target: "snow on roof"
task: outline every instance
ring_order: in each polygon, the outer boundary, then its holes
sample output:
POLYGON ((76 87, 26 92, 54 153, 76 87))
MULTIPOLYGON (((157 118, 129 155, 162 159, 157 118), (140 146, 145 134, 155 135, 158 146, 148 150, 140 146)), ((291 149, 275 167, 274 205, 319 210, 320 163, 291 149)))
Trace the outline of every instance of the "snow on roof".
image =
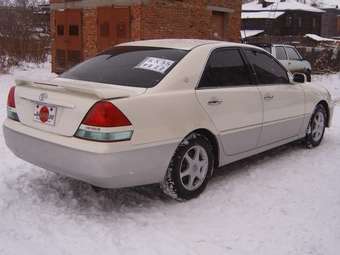
POLYGON ((242 12, 242 19, 276 19, 285 13, 286 12, 273 12, 265 11, 262 11, 258 12, 242 12))
POLYGON ((326 38, 319 36, 315 34, 306 34, 305 37, 309 38, 315 41, 322 42, 336 42, 338 41, 333 39, 327 38, 326 38))
POLYGON ((248 3, 242 5, 242 11, 281 11, 296 10, 310 12, 320 13, 324 12, 324 11, 318 8, 311 6, 311 5, 298 2, 295 0, 286 0, 282 3, 281 0, 267 0, 267 2, 271 2, 273 3, 269 5, 266 7, 262 7, 264 6, 258 2, 260 1, 256 0, 255 1, 248 3))
POLYGON ((264 32, 264 30, 241 30, 241 35, 242 39, 248 38, 254 36, 258 35, 264 32))
POLYGON ((318 7, 319 8, 327 9, 331 8, 338 8, 340 11, 340 0, 306 0, 306 3, 312 5, 312 4, 318 7))

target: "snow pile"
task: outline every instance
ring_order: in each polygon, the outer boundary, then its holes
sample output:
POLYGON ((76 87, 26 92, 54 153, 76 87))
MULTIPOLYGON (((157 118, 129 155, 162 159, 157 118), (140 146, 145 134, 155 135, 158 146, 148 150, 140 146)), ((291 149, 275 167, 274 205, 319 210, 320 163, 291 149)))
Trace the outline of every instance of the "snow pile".
POLYGON ((339 107, 340 105, 340 73, 336 73, 338 74, 317 75, 313 76, 313 82, 315 82, 327 88, 331 94, 333 99, 338 102, 339 107))
MULTIPOLYGON (((328 255, 339 254, 340 247, 340 108, 336 108, 334 126, 327 131, 323 145, 313 150, 306 150, 298 144, 288 145, 246 160, 231 165, 217 172, 204 194, 197 199, 184 203, 178 203, 164 196, 159 190, 157 185, 137 188, 106 191, 95 193, 89 185, 51 173, 17 159, 7 150, 0 130, 0 254, 9 255, 59 255, 63 254, 72 255, 116 255, 147 255, 166 254, 197 255, 202 254, 227 255, 287 255, 316 254, 328 255)), ((14 75, 0 75, 0 122, 5 118, 5 103, 9 87, 14 84, 14 75)), ((339 95, 340 83, 340 74, 315 78, 329 88, 334 95, 339 95)), ((34 77, 40 79, 49 75, 46 67, 28 71, 15 70, 13 74, 34 77)))

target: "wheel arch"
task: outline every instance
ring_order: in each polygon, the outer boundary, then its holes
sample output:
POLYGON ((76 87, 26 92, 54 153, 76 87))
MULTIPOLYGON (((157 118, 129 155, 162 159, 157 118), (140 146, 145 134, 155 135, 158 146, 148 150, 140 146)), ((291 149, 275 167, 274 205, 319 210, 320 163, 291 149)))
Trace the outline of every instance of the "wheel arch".
POLYGON ((328 103, 324 100, 322 100, 316 105, 322 105, 325 109, 327 114, 326 118, 327 116, 326 123, 326 127, 329 127, 330 125, 329 126, 330 122, 329 124, 330 118, 330 111, 328 103))
POLYGON ((206 138, 211 144, 213 148, 213 153, 215 157, 214 164, 214 168, 218 168, 219 167, 220 157, 220 148, 219 143, 217 138, 212 132, 207 129, 203 128, 199 128, 201 129, 197 129, 188 134, 184 139, 192 135, 197 134, 202 136, 206 138))

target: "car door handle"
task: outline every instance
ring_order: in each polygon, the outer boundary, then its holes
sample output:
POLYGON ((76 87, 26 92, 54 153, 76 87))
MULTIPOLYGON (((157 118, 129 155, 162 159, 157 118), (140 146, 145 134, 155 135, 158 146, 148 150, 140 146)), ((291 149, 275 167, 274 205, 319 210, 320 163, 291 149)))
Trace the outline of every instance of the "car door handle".
POLYGON ((274 96, 270 94, 268 94, 264 96, 264 100, 269 101, 275 98, 274 97, 274 96))
POLYGON ((217 99, 210 99, 212 100, 208 101, 208 105, 213 105, 211 106, 218 105, 219 105, 223 103, 223 100, 217 99))

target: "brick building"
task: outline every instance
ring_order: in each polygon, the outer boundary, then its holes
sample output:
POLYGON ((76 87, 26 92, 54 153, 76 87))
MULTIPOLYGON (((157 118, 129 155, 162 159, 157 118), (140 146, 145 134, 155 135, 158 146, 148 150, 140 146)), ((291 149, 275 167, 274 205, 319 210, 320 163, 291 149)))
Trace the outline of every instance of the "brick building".
POLYGON ((52 68, 54 72, 61 72, 84 59, 94 56, 98 52, 111 46, 126 41, 165 38, 188 38, 213 39, 235 41, 240 41, 241 5, 241 0, 80 0, 76 1, 64 0, 50 0, 51 8, 51 32, 53 40, 52 45, 52 68))

